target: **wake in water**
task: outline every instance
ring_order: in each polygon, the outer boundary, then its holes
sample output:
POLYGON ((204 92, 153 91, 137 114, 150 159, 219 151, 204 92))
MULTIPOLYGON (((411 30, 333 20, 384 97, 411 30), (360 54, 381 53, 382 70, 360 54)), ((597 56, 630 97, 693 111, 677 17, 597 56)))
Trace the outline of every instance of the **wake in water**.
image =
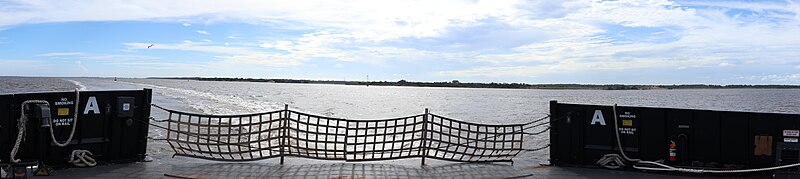
POLYGON ((77 80, 67 79, 63 79, 70 82, 79 87, 77 89, 80 91, 84 91, 88 90, 88 88, 80 82, 76 81, 77 80))
POLYGON ((117 83, 146 87, 146 88, 159 89, 153 91, 159 94, 179 100, 194 109, 207 114, 229 114, 250 113, 261 112, 265 110, 279 110, 283 104, 275 102, 249 100, 238 96, 222 95, 209 92, 203 92, 189 89, 169 87, 151 84, 126 81, 114 81, 117 83))

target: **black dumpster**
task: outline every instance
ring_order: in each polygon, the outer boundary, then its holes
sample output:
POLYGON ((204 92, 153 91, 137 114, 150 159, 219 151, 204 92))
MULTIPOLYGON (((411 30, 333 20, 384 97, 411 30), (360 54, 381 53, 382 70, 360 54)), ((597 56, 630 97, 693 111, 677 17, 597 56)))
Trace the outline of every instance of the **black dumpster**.
MULTIPOLYGON (((630 157, 647 161, 660 161, 664 164, 677 167, 710 170, 737 170, 770 167, 800 163, 798 144, 800 125, 800 114, 790 114, 762 113, 663 108, 618 106, 614 114, 614 106, 567 104, 551 101, 550 106, 552 125, 550 140, 552 145, 550 156, 553 164, 560 166, 584 166, 596 167, 599 159, 607 154, 620 154, 615 132, 618 132, 623 151, 630 157), (615 114, 617 121, 615 131, 615 114)), ((798 166, 779 170, 779 172, 797 174, 798 166)))
POLYGON ((110 91, 92 91, 14 94, 0 95, 0 165, 41 164, 56 167, 69 167, 74 165, 67 161, 74 150, 92 152, 91 157, 99 163, 112 163, 136 161, 142 160, 145 156, 152 90, 148 89, 142 90, 110 91), (18 122, 23 114, 27 120, 23 128, 18 122), (20 134, 22 130, 21 140, 17 146, 17 139, 20 134), (19 161, 12 161, 12 156, 19 161), (66 144, 62 148, 59 144, 66 144), (68 140, 72 133, 72 139, 68 140))

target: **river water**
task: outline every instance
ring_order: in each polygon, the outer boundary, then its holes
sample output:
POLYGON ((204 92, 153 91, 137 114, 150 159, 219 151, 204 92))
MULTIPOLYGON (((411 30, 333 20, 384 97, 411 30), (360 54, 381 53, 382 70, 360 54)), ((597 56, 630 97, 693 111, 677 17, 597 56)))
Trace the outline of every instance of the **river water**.
MULTIPOLYGON (((705 90, 635 90, 617 91, 595 90, 549 90, 503 89, 440 88, 422 87, 357 86, 339 85, 259 83, 251 82, 228 82, 154 79, 119 79, 115 82, 113 78, 52 78, 0 77, 0 94, 48 91, 71 91, 77 88, 84 90, 106 90, 150 88, 154 91, 153 103, 172 109, 209 114, 234 114, 263 112, 283 109, 285 103, 293 110, 330 117, 353 119, 377 119, 401 117, 424 113, 426 107, 434 114, 472 122, 492 124, 503 124, 524 123, 545 116, 549 111, 548 103, 552 100, 568 103, 611 105, 686 108, 737 111, 789 113, 800 113, 800 89, 727 89, 705 90)), ((546 163, 548 150, 533 152, 524 152, 516 159, 530 163, 546 163)), ((548 144, 548 136, 546 132, 542 135, 525 137, 524 148, 535 148, 548 144)), ((171 154, 171 149, 161 141, 152 141, 147 151, 154 156, 171 154)), ((163 137, 163 131, 152 128, 150 135, 155 138, 163 137)), ((164 113, 154 108, 153 117, 161 119, 165 118, 164 113)), ((536 132, 536 128, 527 132, 536 132)))

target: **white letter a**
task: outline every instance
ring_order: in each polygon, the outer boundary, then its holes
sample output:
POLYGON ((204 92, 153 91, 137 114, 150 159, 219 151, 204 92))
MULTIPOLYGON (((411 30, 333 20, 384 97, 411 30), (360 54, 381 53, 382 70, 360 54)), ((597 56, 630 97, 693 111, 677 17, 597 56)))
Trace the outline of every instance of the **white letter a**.
POLYGON ((88 111, 93 111, 93 114, 99 114, 100 111, 98 106, 96 98, 93 96, 92 96, 88 98, 86 106, 84 111, 83 114, 87 114, 90 112, 88 111))
POLYGON ((593 125, 598 122, 601 124, 599 125, 606 125, 604 118, 602 114, 601 110, 596 110, 594 113, 594 115, 590 124, 593 125))

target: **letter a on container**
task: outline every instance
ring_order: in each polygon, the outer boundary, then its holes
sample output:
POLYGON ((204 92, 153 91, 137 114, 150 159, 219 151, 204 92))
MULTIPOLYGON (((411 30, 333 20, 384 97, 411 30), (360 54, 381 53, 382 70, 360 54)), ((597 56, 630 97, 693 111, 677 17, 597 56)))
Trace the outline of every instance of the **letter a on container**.
POLYGON ((88 98, 86 106, 83 114, 89 114, 90 110, 91 112, 92 110, 93 114, 99 114, 100 111, 99 108, 96 97, 92 96, 88 98))
POLYGON ((590 124, 592 125, 596 125, 594 124, 600 122, 600 125, 606 125, 606 123, 602 114, 601 110, 595 110, 592 120, 590 124))

